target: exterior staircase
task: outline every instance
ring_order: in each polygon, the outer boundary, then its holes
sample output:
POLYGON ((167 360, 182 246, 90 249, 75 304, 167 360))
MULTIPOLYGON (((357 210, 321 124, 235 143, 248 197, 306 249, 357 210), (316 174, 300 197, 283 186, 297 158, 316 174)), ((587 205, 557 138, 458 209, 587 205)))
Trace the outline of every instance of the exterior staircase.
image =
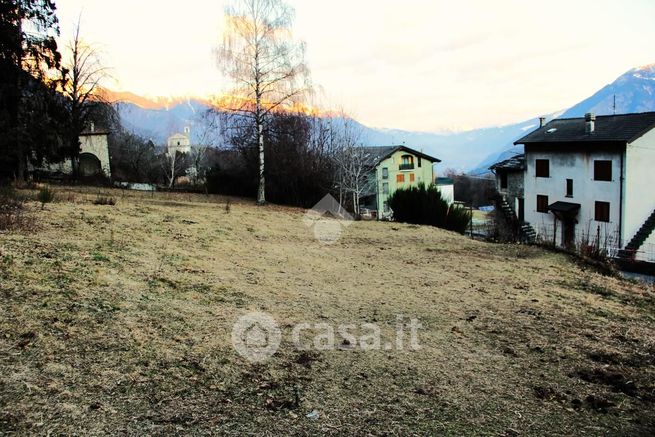
POLYGON ((497 208, 501 211, 503 216, 507 222, 512 228, 522 243, 531 244, 535 242, 536 238, 536 232, 532 226, 528 223, 519 221, 513 209, 504 197, 498 195, 495 199, 497 208))
POLYGON ((618 252, 618 257, 627 260, 634 260, 637 252, 646 240, 652 234, 655 229, 655 209, 626 246, 618 252))
POLYGON ((533 227, 527 222, 523 222, 520 226, 520 231, 521 241, 528 244, 533 244, 536 240, 537 234, 533 227))

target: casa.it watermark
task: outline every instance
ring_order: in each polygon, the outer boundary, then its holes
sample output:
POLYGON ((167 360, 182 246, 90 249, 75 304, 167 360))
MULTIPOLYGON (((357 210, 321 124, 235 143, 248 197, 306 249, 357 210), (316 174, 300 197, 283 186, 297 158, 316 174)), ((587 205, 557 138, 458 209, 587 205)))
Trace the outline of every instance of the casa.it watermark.
POLYGON ((315 239, 324 245, 331 245, 337 242, 341 236, 343 229, 351 225, 354 221, 354 217, 332 196, 328 194, 322 198, 319 202, 306 212, 303 218, 304 224, 313 231, 315 239))
MULTIPOLYGON (((383 339, 382 331, 379 325, 372 323, 352 323, 335 325, 323 322, 317 323, 301 322, 292 327, 288 334, 288 338, 295 349, 300 351, 315 350, 319 351, 350 350, 370 351, 379 350, 410 350, 414 351, 421 349, 418 337, 418 331, 423 327, 418 319, 397 315, 394 333, 383 339)), ((259 363, 266 361, 276 353, 283 339, 283 334, 276 321, 270 314, 259 312, 253 312, 240 317, 233 326, 232 335, 232 342, 236 351, 250 362, 259 363)))

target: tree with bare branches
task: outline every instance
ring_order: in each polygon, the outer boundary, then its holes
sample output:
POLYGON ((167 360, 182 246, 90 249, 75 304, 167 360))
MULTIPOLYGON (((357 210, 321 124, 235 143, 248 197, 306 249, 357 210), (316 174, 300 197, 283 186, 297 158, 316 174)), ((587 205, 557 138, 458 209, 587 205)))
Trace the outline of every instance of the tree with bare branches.
POLYGON ((339 125, 330 127, 330 137, 333 144, 333 156, 335 171, 335 185, 338 190, 341 204, 347 197, 351 197, 353 211, 356 216, 360 216, 360 201, 363 196, 375 189, 375 178, 371 173, 373 169, 368 149, 362 146, 362 130, 350 117, 342 113, 340 117, 334 118, 333 122, 339 125))
POLYGON ((304 61, 304 44, 293 39, 291 33, 294 11, 283 0, 233 0, 225 12, 225 25, 222 43, 217 51, 218 63, 222 70, 234 83, 232 98, 223 103, 229 113, 235 116, 236 123, 232 124, 256 141, 259 164, 257 203, 265 204, 265 182, 264 131, 271 112, 291 106, 300 100, 308 90, 308 70, 304 61))
POLYGON ((101 62, 98 49, 83 40, 81 36, 81 18, 77 23, 74 35, 67 48, 68 61, 62 67, 63 85, 63 93, 68 99, 70 126, 70 136, 68 140, 74 177, 78 172, 78 160, 80 149, 79 137, 89 123, 94 106, 105 103, 99 91, 99 83, 108 77, 108 70, 101 62))
POLYGON ((189 169, 190 165, 190 155, 179 151, 167 151, 163 154, 161 163, 164 177, 165 180, 169 189, 173 189, 178 178, 185 175, 189 169))

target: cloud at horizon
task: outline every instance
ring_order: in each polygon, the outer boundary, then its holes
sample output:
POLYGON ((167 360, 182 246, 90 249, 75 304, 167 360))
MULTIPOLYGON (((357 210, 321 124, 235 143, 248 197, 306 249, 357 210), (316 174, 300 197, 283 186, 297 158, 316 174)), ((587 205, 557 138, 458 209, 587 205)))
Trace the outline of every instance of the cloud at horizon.
MULTIPOLYGON (((295 34, 307 43, 307 58, 320 100, 329 107, 342 107, 368 126, 430 131, 464 129, 512 123, 566 108, 584 99, 632 67, 655 62, 652 44, 655 39, 655 2, 647 0, 610 1, 604 0, 529 2, 514 0, 454 2, 410 0, 404 1, 336 0, 326 3, 304 0, 288 1, 296 8, 295 34)), ((227 91, 229 84, 217 70, 213 50, 220 39, 224 1, 189 0, 182 5, 150 0, 133 1, 61 0, 57 2, 62 34, 59 42, 63 47, 70 38, 77 18, 82 13, 82 37, 99 46, 116 82, 108 84, 111 88, 147 96, 205 96, 227 91)))

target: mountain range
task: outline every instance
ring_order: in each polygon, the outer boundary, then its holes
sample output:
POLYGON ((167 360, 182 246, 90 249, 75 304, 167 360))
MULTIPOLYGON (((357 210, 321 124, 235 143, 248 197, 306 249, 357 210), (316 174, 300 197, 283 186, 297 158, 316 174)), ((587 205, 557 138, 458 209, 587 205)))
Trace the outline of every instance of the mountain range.
MULTIPOLYGON (((523 151, 519 146, 513 146, 513 142, 528 132, 538 127, 537 118, 515 124, 451 133, 436 133, 389 129, 372 128, 360 124, 364 145, 377 146, 403 144, 421 150, 442 160, 441 169, 452 168, 475 174, 485 174, 492 163, 523 151)), ((202 116, 210 106, 208 100, 191 98, 179 99, 162 98, 158 99, 147 99, 131 93, 113 93, 108 91, 108 99, 118 102, 118 110, 122 123, 127 129, 151 139, 156 143, 163 144, 169 135, 183 130, 185 126, 191 127, 192 141, 201 141, 202 133, 208 131, 202 116)), ((579 117, 588 112, 604 115, 620 113, 655 111, 655 64, 632 69, 588 98, 568 109, 547 115, 547 119, 563 117, 579 117)))

